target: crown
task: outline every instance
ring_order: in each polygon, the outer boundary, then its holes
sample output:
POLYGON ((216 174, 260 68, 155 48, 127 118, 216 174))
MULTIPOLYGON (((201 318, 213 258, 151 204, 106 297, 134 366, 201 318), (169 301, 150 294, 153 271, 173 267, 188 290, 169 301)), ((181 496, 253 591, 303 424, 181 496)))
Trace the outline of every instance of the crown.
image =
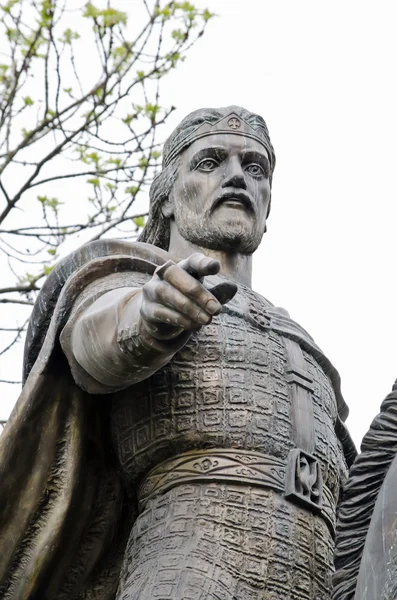
POLYGON ((260 126, 254 127, 239 116, 233 112, 213 123, 207 120, 199 124, 195 130, 191 131, 187 137, 183 136, 178 143, 176 143, 170 152, 166 157, 164 166, 168 166, 176 156, 180 154, 183 149, 197 140, 210 135, 219 134, 232 134, 239 135, 253 139, 260 143, 271 155, 271 150, 269 140, 264 136, 260 126))

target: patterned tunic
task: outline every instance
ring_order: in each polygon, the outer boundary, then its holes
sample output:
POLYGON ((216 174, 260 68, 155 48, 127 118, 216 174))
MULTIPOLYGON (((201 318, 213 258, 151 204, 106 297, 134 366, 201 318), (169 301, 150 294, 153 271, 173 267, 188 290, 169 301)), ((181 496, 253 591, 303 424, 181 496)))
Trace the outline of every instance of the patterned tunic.
POLYGON ((150 378, 116 395, 112 418, 112 427, 116 450, 124 475, 132 490, 138 487, 139 515, 129 538, 117 599, 228 600, 327 600, 330 596, 330 580, 333 569, 333 526, 341 479, 347 474, 342 449, 335 431, 338 415, 337 401, 331 381, 314 352, 310 351, 310 337, 282 313, 278 313, 267 301, 242 285, 237 294, 210 325, 201 329, 171 361, 150 378))

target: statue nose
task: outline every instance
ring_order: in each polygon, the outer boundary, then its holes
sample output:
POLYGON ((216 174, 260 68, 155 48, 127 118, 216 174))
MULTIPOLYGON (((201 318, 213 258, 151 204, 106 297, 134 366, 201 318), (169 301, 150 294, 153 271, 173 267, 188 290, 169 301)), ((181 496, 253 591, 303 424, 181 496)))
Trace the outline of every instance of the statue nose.
POLYGON ((243 174, 239 175, 235 175, 226 179, 222 185, 223 188, 230 187, 238 188, 246 190, 247 186, 243 174))
POLYGON ((227 173, 224 181, 222 185, 222 188, 232 187, 247 190, 247 185, 245 180, 244 173, 239 163, 234 163, 229 169, 227 173))

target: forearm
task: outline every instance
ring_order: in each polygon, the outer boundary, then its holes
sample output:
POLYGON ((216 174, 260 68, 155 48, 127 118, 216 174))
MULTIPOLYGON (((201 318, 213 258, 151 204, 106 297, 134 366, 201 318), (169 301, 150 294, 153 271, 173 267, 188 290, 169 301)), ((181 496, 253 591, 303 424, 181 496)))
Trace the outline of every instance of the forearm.
POLYGON ((61 336, 61 342, 70 364, 77 383, 91 393, 106 392, 122 389, 149 377, 156 371, 169 362, 173 356, 187 341, 190 334, 183 332, 169 340, 157 340, 146 328, 140 314, 142 289, 122 288, 108 292, 95 301, 79 315, 66 334, 61 336), (72 369, 74 360, 78 363, 80 369, 72 369), (84 378, 81 368, 88 376, 84 378))

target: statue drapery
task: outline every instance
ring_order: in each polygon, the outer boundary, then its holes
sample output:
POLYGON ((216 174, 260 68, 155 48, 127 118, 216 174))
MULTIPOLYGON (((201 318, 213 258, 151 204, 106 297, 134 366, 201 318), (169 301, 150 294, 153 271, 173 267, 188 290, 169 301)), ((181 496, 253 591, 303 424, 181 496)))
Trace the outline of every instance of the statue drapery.
MULTIPOLYGON (((111 600, 116 592, 121 561, 134 516, 120 477, 108 426, 111 397, 107 395, 89 395, 74 383, 67 361, 60 348, 59 336, 70 316, 74 303, 87 286, 97 280, 99 295, 111 287, 128 285, 128 273, 139 271, 149 274, 171 257, 159 248, 143 244, 104 240, 84 246, 62 261, 52 272, 43 288, 33 312, 27 340, 25 358, 25 386, 0 440, 0 495, 1 499, 0 532, 2 552, 0 556, 0 591, 5 599, 75 600, 111 600)), ((338 436, 345 448, 346 460, 351 463, 355 451, 342 422, 346 416, 347 410, 340 392, 338 374, 304 330, 275 309, 277 325, 285 336, 298 340, 307 351, 312 353, 332 380, 341 418, 337 423, 338 436)))

